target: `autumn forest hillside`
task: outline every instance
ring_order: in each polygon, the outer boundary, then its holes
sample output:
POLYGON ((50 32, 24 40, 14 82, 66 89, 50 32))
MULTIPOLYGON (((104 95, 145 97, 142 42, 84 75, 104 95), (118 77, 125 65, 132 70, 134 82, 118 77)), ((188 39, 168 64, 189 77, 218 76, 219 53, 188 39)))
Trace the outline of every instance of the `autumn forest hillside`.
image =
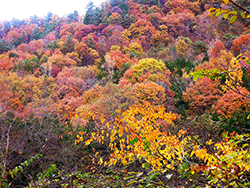
POLYGON ((217 1, 193 0, 108 0, 97 8, 91 1, 86 8, 86 14, 82 16, 76 11, 62 18, 50 13, 43 17, 33 16, 24 20, 14 19, 10 21, 0 22, 0 152, 0 187, 160 187, 250 187, 250 60, 250 2, 246 0, 221 0, 217 1))

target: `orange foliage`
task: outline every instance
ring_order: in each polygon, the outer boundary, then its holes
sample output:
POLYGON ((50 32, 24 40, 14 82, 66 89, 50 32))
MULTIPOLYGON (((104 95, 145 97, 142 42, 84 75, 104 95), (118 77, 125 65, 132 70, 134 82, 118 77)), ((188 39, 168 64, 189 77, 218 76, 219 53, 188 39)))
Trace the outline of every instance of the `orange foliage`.
POLYGON ((190 86, 190 88, 187 88, 186 92, 183 93, 183 97, 185 101, 189 103, 190 107, 190 110, 192 110, 196 113, 203 113, 207 110, 210 110, 211 108, 216 102, 220 97, 222 92, 221 91, 219 87, 219 82, 217 81, 211 81, 209 78, 205 77, 201 78, 203 79, 199 79, 194 83, 196 84, 191 83, 190 86))
POLYGON ((214 64, 211 62, 206 61, 201 64, 195 67, 195 71, 199 69, 202 70, 211 70, 215 69, 215 64, 214 64))
MULTIPOLYGON (((231 114, 236 113, 234 112, 239 112, 244 109, 250 112, 250 107, 248 103, 250 102, 250 101, 240 94, 239 94, 232 90, 228 90, 228 92, 226 93, 217 101, 216 106, 217 113, 222 117, 230 118, 231 114)), ((239 88, 239 92, 245 95, 249 95, 250 93, 244 88, 239 88)))
POLYGON ((169 42, 170 41, 167 29, 167 26, 163 25, 161 25, 160 27, 159 25, 160 32, 158 29, 152 36, 150 42, 153 46, 159 46, 157 45, 162 44, 166 46, 169 42))
MULTIPOLYGON (((111 52, 106 54, 105 58, 105 62, 102 67, 108 70, 109 74, 112 75, 114 74, 114 70, 117 69, 118 69, 119 73, 118 74, 119 77, 123 76, 121 74, 122 66, 126 63, 133 65, 134 64, 137 62, 136 58, 130 59, 130 55, 128 54, 123 54, 122 51, 118 50, 111 49, 111 52)), ((113 48, 115 47, 113 46, 112 46, 113 48)))
POLYGON ((86 92, 86 97, 84 92, 83 99, 85 102, 81 106, 76 109, 76 113, 81 117, 77 117, 73 118, 73 123, 79 122, 79 121, 83 123, 83 127, 88 122, 89 122, 91 116, 94 118, 92 119, 95 123, 97 127, 99 127, 103 124, 100 123, 102 117, 106 117, 108 120, 112 120, 115 113, 115 109, 118 109, 124 107, 126 108, 129 104, 124 104, 121 102, 124 97, 125 96, 121 95, 121 90, 118 85, 110 83, 109 83, 103 87, 97 86, 89 91, 86 92), (93 96, 89 95, 93 94, 93 96), (81 120, 78 119, 80 118, 81 120))
POLYGON ((197 14, 198 13, 200 12, 200 6, 201 2, 200 1, 196 1, 180 0, 170 0, 165 3, 164 11, 166 12, 170 12, 168 11, 173 10, 177 12, 182 12, 184 10, 188 9, 192 11, 197 14))
POLYGON ((9 58, 9 55, 7 54, 1 54, 0 57, 0 72, 4 71, 8 71, 12 68, 14 67, 15 62, 15 58, 9 58))
POLYGON ((111 58, 113 58, 116 63, 115 66, 115 68, 121 69, 123 64, 125 63, 129 63, 129 64, 133 65, 137 62, 136 58, 130 59, 130 55, 128 54, 124 54, 120 51, 115 51, 109 54, 111 58))
POLYGON ((95 66, 89 66, 87 67, 81 67, 67 68, 62 70, 58 75, 58 77, 77 77, 83 80, 95 80, 96 75, 97 71, 97 67, 95 66))
POLYGON ((215 66, 215 68, 219 69, 221 71, 227 70, 229 69, 231 60, 234 58, 233 54, 229 52, 227 52, 223 50, 222 51, 221 50, 216 58, 211 58, 209 62, 215 66))
MULTIPOLYGON (((0 107, 2 111, 10 111, 14 113, 19 116, 22 116, 29 112, 33 114, 36 110, 38 114, 41 112, 39 109, 33 109, 37 104, 38 102, 49 96, 53 88, 54 80, 52 77, 45 79, 42 77, 36 77, 32 75, 25 76, 24 78, 20 77, 15 73, 10 73, 8 74, 1 74, 0 79, 0 87, 2 94, 0 98, 0 107), (29 108, 34 110, 28 110, 28 108, 29 108)), ((46 106, 45 108, 39 106, 45 110, 46 106)), ((45 100, 49 100, 48 98, 45 100)))
POLYGON ((221 40, 217 40, 213 45, 213 47, 210 54, 211 58, 216 58, 220 56, 220 52, 223 50, 227 50, 226 49, 224 45, 221 40))
POLYGON ((165 88, 162 87, 153 82, 144 82, 142 83, 137 83, 134 85, 133 86, 129 85, 128 86, 123 88, 125 91, 124 96, 126 97, 130 104, 143 104, 146 102, 148 102, 153 105, 160 105, 164 103, 166 99, 165 88))
POLYGON ((71 119, 71 115, 70 114, 76 110, 81 104, 82 106, 82 98, 80 97, 76 97, 68 95, 69 96, 67 96, 61 100, 60 100, 56 103, 57 111, 58 114, 61 119, 65 121, 66 120, 71 119))
POLYGON ((187 37, 191 37, 192 36, 194 23, 196 22, 196 18, 194 14, 194 13, 189 10, 185 9, 185 10, 180 11, 182 12, 175 13, 172 11, 164 17, 163 17, 161 21, 165 24, 167 25, 169 33, 170 34, 177 38, 179 36, 187 37))
POLYGON ((72 36, 74 33, 75 32, 74 23, 70 24, 64 23, 61 25, 60 34, 58 34, 62 37, 68 36, 72 36))
POLYGON ((17 49, 18 51, 27 52, 31 54, 33 54, 35 52, 40 52, 43 48, 43 44, 42 40, 34 40, 29 43, 27 44, 22 44, 17 47, 17 49))
POLYGON ((42 66, 49 68, 48 67, 50 63, 51 67, 51 68, 55 65, 61 70, 66 67, 71 68, 71 67, 75 67, 77 64, 77 62, 76 62, 72 59, 68 57, 61 54, 62 55, 58 54, 54 54, 50 57, 49 58, 48 62, 43 64, 42 66))
POLYGON ((11 81, 8 79, 11 77, 15 78, 13 79, 18 79, 17 75, 15 74, 5 74, 1 73, 0 76, 0 94, 1 92, 0 99, 0 112, 2 113, 7 111, 18 112, 22 110, 23 110, 24 107, 21 101, 20 100, 20 94, 11 90, 11 86, 9 84, 11 81))
POLYGON ((122 85, 126 85, 130 83, 136 83, 137 81, 134 75, 133 76, 133 72, 132 68, 129 68, 124 74, 124 76, 120 79, 119 84, 122 85))
POLYGON ((101 96, 102 87, 98 85, 96 85, 94 86, 85 92, 82 97, 84 103, 88 103, 90 104, 99 99, 101 96))
POLYGON ((75 48, 75 52, 77 53, 80 60, 81 60, 81 64, 79 65, 88 65, 94 63, 95 59, 98 59, 99 57, 98 51, 97 53, 94 49, 89 48, 84 42, 82 42, 77 44, 76 44, 75 48))
POLYGON ((240 54, 240 53, 244 53, 247 50, 249 45, 250 45, 250 34, 245 34, 247 35, 243 35, 237 38, 233 41, 233 45, 231 49, 232 53, 236 56, 240 54))
POLYGON ((156 31, 156 30, 152 23, 144 19, 139 19, 136 23, 132 24, 131 25, 128 29, 124 30, 121 34, 122 38, 126 39, 124 40, 135 39, 139 39, 139 40, 142 45, 142 47, 147 49, 149 48, 148 44, 148 40, 149 42, 151 37, 156 31))

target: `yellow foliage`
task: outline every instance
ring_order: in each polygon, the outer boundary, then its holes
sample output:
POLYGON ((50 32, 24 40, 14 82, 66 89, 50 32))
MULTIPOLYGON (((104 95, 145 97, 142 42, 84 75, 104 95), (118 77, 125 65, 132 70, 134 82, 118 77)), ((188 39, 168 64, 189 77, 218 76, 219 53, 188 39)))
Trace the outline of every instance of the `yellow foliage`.
POLYGON ((184 40, 180 39, 177 41, 176 47, 177 53, 179 56, 185 56, 186 53, 187 55, 188 49, 189 46, 188 45, 184 40))
MULTIPOLYGON (((221 141, 215 142, 211 139, 206 142, 206 145, 199 144, 199 136, 187 136, 187 131, 182 129, 175 135, 162 130, 160 125, 158 124, 159 120, 165 121, 169 126, 179 116, 171 112, 167 114, 163 106, 154 106, 149 103, 145 103, 142 105, 131 106, 127 111, 117 110, 121 113, 108 133, 107 128, 93 134, 85 143, 87 145, 94 141, 103 143, 105 138, 109 138, 109 147, 112 152, 107 162, 103 160, 102 156, 99 160, 98 164, 102 164, 112 166, 121 163, 124 165, 139 160, 142 164, 142 168, 148 168, 149 164, 151 168, 161 172, 168 170, 174 170, 185 163, 190 164, 185 171, 192 175, 197 174, 203 174, 210 186, 222 184, 234 187, 242 185, 238 177, 250 172, 250 166, 249 143, 244 141, 250 140, 250 134, 239 135, 234 132, 229 135, 225 133, 222 134, 223 138, 221 141)), ((79 134, 76 144, 82 141, 79 134)), ((189 176, 191 182, 193 176, 189 176)), ((97 152, 95 157, 99 157, 97 152)), ((109 121, 106 126, 109 127, 109 121)))
POLYGON ((110 53, 114 52, 115 51, 120 51, 121 49, 121 47, 117 45, 112 45, 110 49, 110 53))
POLYGON ((230 89, 228 88, 233 88, 238 90, 241 86, 240 86, 242 82, 243 73, 242 69, 240 65, 236 59, 237 58, 232 58, 230 62, 230 65, 228 69, 227 80, 225 81, 225 85, 227 86, 222 86, 222 88, 224 91, 228 91, 230 89))
POLYGON ((230 136, 224 133, 224 139, 221 141, 214 144, 211 139, 206 143, 209 145, 213 145, 213 147, 210 147, 210 151, 207 151, 207 149, 204 149, 197 146, 193 147, 191 154, 191 156, 195 155, 199 159, 203 161, 205 165, 191 164, 191 170, 193 173, 197 173, 200 171, 207 173, 209 178, 212 179, 210 183, 216 185, 219 180, 220 183, 231 182, 227 184, 230 186, 240 186, 236 182, 238 179, 238 177, 245 173, 250 171, 250 155, 248 154, 249 150, 249 144, 244 144, 244 146, 237 146, 237 142, 244 140, 244 137, 249 139, 249 134, 241 135, 235 134, 237 133, 232 133, 230 136))
POLYGON ((126 53, 128 53, 133 54, 137 56, 141 56, 143 52, 142 46, 136 42, 131 42, 128 47, 124 47, 123 51, 126 53))
MULTIPOLYGON (((119 160, 125 165, 130 162, 134 161, 136 158, 140 160, 144 159, 148 163, 149 163, 155 168, 159 170, 165 169, 164 164, 168 164, 167 168, 173 169, 175 165, 182 161, 182 153, 181 149, 182 145, 182 141, 177 136, 169 134, 170 133, 160 131, 160 127, 157 122, 158 119, 164 120, 169 124, 171 124, 173 120, 177 118, 177 115, 173 113, 166 113, 164 106, 153 106, 149 103, 145 103, 144 105, 132 106, 126 111, 122 113, 123 119, 116 119, 116 122, 112 129, 110 136, 110 148, 113 152, 109 161, 108 162, 108 166, 115 165, 119 160), (178 159, 173 163, 169 164, 169 160, 172 158, 178 159), (115 143, 119 141, 119 146, 115 143)), ((104 132, 103 133, 97 134, 87 141, 86 140, 86 144, 89 144, 93 139, 97 141, 103 141, 99 138, 104 138, 102 136, 104 132)))
POLYGON ((166 71, 166 67, 165 64, 160 61, 157 60, 152 58, 147 58, 149 59, 142 59, 138 62, 139 63, 132 68, 133 71, 133 75, 138 79, 142 74, 145 74, 145 72, 148 72, 152 74, 160 72, 161 73, 165 72, 166 71))
POLYGON ((127 29, 125 29, 125 30, 121 32, 121 36, 123 40, 128 41, 129 41, 130 35, 131 37, 131 32, 127 29))

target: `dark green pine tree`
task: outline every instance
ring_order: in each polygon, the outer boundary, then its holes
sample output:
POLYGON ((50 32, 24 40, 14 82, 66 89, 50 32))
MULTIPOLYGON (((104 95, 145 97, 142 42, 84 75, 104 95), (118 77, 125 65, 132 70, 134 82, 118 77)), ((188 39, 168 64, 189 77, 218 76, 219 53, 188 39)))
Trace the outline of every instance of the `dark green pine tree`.
POLYGON ((88 25, 92 24, 96 26, 98 26, 102 21, 102 12, 100 8, 94 6, 93 2, 92 1, 87 5, 86 9, 87 9, 84 20, 84 24, 88 25))

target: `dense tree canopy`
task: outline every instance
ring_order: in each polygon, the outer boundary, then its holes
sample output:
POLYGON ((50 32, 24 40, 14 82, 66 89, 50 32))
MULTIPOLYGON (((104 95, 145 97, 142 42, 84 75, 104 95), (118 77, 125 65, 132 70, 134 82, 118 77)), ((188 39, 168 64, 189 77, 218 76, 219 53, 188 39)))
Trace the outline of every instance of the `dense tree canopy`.
POLYGON ((50 13, 42 18, 35 16, 22 20, 14 19, 10 21, 0 22, 0 113, 1 130, 0 141, 0 187, 250 187, 250 152, 249 148, 250 120, 250 27, 250 1, 219 0, 215 2, 183 0, 108 0, 98 7, 91 2, 87 5, 85 15, 81 15, 76 11, 64 17, 59 17, 50 13))

